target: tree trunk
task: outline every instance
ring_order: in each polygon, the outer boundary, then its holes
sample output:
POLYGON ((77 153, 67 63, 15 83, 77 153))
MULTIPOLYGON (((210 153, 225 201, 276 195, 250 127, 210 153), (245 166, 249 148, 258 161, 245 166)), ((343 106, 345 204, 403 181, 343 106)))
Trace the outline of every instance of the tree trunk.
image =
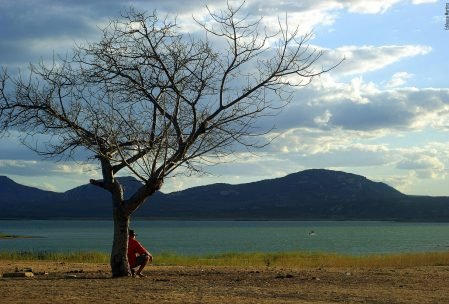
POLYGON ((129 216, 124 213, 122 209, 118 208, 114 208, 113 216, 114 220, 114 233, 112 250, 110 263, 113 277, 121 277, 128 276, 130 272, 127 255, 128 245, 128 237, 129 223, 130 219, 129 216))

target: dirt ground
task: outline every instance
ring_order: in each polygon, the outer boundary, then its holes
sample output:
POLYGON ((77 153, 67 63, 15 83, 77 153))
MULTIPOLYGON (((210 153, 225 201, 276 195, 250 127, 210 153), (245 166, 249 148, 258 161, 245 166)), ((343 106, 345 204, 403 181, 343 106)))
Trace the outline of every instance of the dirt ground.
POLYGON ((76 263, 0 261, 0 274, 13 272, 17 269, 32 268, 35 277, 29 278, 0 278, 0 303, 7 303, 185 303, 368 303, 408 303, 449 303, 449 267, 387 268, 378 269, 340 268, 268 269, 216 267, 190 267, 150 266, 145 273, 147 277, 111 279, 108 264, 80 264, 76 263))

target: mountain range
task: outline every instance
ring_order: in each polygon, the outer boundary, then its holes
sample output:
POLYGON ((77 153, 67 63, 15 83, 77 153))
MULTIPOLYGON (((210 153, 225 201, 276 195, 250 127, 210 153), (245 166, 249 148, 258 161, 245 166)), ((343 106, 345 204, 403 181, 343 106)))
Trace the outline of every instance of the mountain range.
MULTIPOLYGON (((147 200, 135 213, 133 217, 143 217, 157 219, 224 219, 247 220, 379 220, 414 221, 449 221, 449 197, 414 196, 404 194, 384 183, 371 181, 363 176, 337 171, 318 169, 311 169, 288 175, 284 177, 234 185, 222 183, 196 187, 177 192, 168 193, 158 192, 147 200)), ((33 219, 62 218, 111 218, 111 195, 100 188, 89 184, 83 185, 62 193, 41 190, 36 188, 21 185, 4 176, 0 176, 0 218, 33 219)), ((131 177, 124 177, 119 179, 125 188, 125 196, 130 196, 142 183, 131 177)))

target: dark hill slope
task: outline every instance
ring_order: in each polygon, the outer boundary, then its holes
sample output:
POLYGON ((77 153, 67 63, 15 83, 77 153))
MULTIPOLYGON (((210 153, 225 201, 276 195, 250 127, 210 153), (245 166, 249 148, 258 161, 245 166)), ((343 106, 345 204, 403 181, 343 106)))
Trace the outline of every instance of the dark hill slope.
MULTIPOLYGON (((165 219, 170 218, 211 219, 291 219, 364 220, 408 220, 449 221, 449 197, 433 197, 405 195, 385 184, 371 181, 362 176, 336 171, 314 169, 291 174, 284 177, 239 185, 217 184, 191 188, 186 190, 167 194, 159 192, 152 197, 136 212, 135 216, 165 219)), ((50 192, 20 185, 3 176, 0 180, 0 218, 49 218, 60 217, 109 218, 111 214, 110 193, 91 185, 80 186, 63 193, 50 192)), ((125 188, 125 197, 131 194, 142 184, 130 177, 120 179, 125 188)))
MULTIPOLYGON (((18 184, 6 177, 0 175, 0 218, 52 218, 57 217, 66 218, 70 217, 81 218, 108 218, 112 214, 111 203, 111 195, 104 190, 92 185, 88 184, 77 187, 62 193, 46 191, 18 184)), ((142 184, 131 177, 118 178, 124 186, 125 190, 125 196, 128 197, 142 184)))
POLYGON ((163 202, 156 202, 145 207, 141 214, 145 216, 156 214, 167 216, 169 212, 173 215, 180 214, 192 216, 199 214, 203 216, 213 217, 215 213, 225 217, 252 218, 296 218, 313 219, 380 218, 384 217, 393 218, 397 216, 397 203, 408 197, 384 183, 373 182, 361 176, 342 172, 326 170, 307 170, 280 178, 239 185, 217 184, 192 188, 184 191, 166 194, 163 202))
POLYGON ((39 211, 43 209, 45 210, 51 206, 53 209, 57 209, 59 205, 55 202, 60 202, 62 198, 62 194, 54 192, 41 190, 36 188, 22 185, 17 183, 5 176, 0 176, 0 217, 11 217, 9 216, 19 217, 22 215, 25 217, 31 217, 41 212, 39 211))

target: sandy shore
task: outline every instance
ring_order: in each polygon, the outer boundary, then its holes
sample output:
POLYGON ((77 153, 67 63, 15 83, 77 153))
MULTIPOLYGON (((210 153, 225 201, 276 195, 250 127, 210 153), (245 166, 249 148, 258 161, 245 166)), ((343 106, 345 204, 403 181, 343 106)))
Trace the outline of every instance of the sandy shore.
POLYGON ((167 303, 350 303, 405 303, 449 303, 449 267, 385 268, 379 269, 345 268, 268 269, 264 268, 192 267, 150 266, 146 272, 146 277, 138 279, 132 278, 111 279, 108 264, 93 264, 16 261, 0 261, 0 274, 12 272, 16 269, 31 268, 35 276, 31 278, 0 278, 1 303, 167 303))

